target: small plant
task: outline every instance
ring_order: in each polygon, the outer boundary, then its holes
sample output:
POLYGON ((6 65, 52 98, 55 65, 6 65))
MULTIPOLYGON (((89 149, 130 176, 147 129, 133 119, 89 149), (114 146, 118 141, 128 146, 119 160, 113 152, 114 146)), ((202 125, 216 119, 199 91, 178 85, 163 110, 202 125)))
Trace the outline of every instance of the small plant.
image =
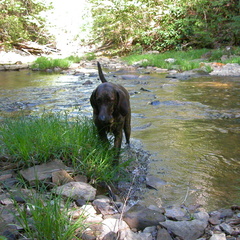
POLYGON ((85 59, 89 61, 96 59, 96 55, 93 53, 88 53, 85 55, 85 59))
POLYGON ((65 69, 69 67, 71 63, 71 61, 67 59, 55 59, 44 57, 40 57, 38 58, 37 58, 31 67, 33 69, 38 69, 43 70, 48 69, 52 69, 56 67, 57 67, 65 69))
POLYGON ((29 196, 24 198, 26 202, 23 207, 16 203, 15 202, 15 206, 18 213, 16 217, 18 222, 23 228, 25 232, 24 235, 29 238, 32 239, 47 240, 51 239, 60 240, 67 240, 74 239, 77 233, 81 233, 84 229, 84 223, 85 217, 81 216, 76 220, 72 219, 69 213, 70 207, 70 199, 64 202, 61 196, 46 196, 46 194, 34 193, 29 196))
POLYGON ((76 56, 72 56, 74 55, 67 57, 66 59, 70 61, 71 62, 75 63, 79 63, 82 59, 82 57, 76 56))

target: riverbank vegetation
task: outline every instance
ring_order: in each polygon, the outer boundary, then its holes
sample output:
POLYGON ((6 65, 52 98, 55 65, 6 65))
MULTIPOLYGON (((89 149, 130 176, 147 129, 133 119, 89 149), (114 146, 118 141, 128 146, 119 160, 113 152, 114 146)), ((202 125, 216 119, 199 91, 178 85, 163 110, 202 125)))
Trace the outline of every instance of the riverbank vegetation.
POLYGON ((81 118, 71 122, 67 114, 44 114, 39 117, 22 117, 11 119, 6 119, 0 123, 0 133, 1 137, 0 142, 0 153, 1 157, 5 157, 18 168, 24 168, 47 162, 54 159, 61 159, 69 166, 73 167, 76 173, 84 174, 85 175, 94 182, 104 181, 108 182, 114 179, 121 166, 118 168, 111 163, 114 155, 113 151, 109 151, 108 147, 99 141, 94 124, 89 119, 81 118))
POLYGON ((134 63, 144 67, 148 66, 152 66, 167 69, 175 69, 180 71, 184 71, 193 69, 200 68, 203 62, 212 62, 225 63, 223 64, 230 63, 236 63, 240 64, 240 48, 236 47, 228 51, 225 48, 221 49, 200 49, 184 51, 179 51, 173 50, 162 53, 154 54, 150 53, 136 54, 129 54, 128 56, 121 58, 129 64, 134 64, 134 63))
POLYGON ((41 44, 47 44, 51 39, 50 34, 44 30, 45 20, 44 18, 40 16, 40 13, 47 10, 51 8, 51 5, 46 5, 46 2, 36 1, 30 0, 26 1, 14 0, 16 1, 6 0, 1 1, 0 10, 0 47, 3 46, 7 48, 13 47, 17 47, 18 43, 26 41, 30 41, 37 42, 41 44))
POLYGON ((84 56, 71 56, 64 58, 58 58, 44 57, 40 57, 38 58, 32 63, 31 68, 34 69, 42 70, 58 68, 64 69, 69 68, 72 63, 79 63, 82 59, 91 60, 95 59, 95 54, 93 53, 89 53, 84 56))
POLYGON ((16 201, 15 205, 17 213, 15 217, 20 225, 24 230, 24 235, 30 239, 48 239, 63 240, 76 239, 77 233, 81 234, 86 227, 84 222, 86 217, 80 214, 79 218, 77 220, 73 220, 69 213, 71 209, 71 199, 64 200, 61 196, 57 196, 53 194, 46 194, 47 191, 42 190, 37 193, 33 190, 29 197, 24 196, 24 198, 27 203, 27 210, 23 208, 16 201), (29 214, 31 217, 31 221, 29 221, 29 214))
POLYGON ((211 1, 203 0, 191 0, 187 1, 183 0, 175 0, 174 3, 170 0, 162 1, 148 0, 150 1, 140 0, 129 1, 125 0, 117 1, 91 0, 93 21, 92 35, 95 42, 100 42, 107 48, 118 48, 120 52, 129 52, 134 51, 153 50, 164 51, 173 49, 178 50, 185 50, 189 48, 218 48, 222 46, 237 46, 240 42, 240 33, 239 29, 240 21, 240 5, 239 1, 230 0, 215 0, 211 1))
MULTIPOLYGON (((123 0, 117 1, 89 0, 87 5, 86 14, 91 13, 91 17, 85 16, 89 19, 89 24, 85 26, 90 33, 88 37, 84 37, 83 44, 96 44, 104 49, 109 49, 116 54, 124 54, 132 52, 142 52, 146 50, 156 50, 162 52, 170 50, 185 50, 190 48, 195 49, 207 48, 214 49, 227 46, 237 46, 240 42, 240 33, 239 29, 240 21, 240 5, 239 1, 231 0, 215 0, 211 1, 203 0, 175 0, 174 3, 170 0, 162 1, 148 0, 135 0, 131 1, 123 0)), ((32 41, 44 44, 50 41, 54 41, 45 29, 45 19, 41 17, 41 13, 53 7, 43 2, 30 0, 26 2, 19 1, 2 0, 0 8, 0 45, 16 47, 18 43, 32 41)), ((79 33, 75 38, 81 38, 83 28, 79 28, 79 33)))
MULTIPOLYGON (((161 53, 135 53, 129 54, 121 59, 129 64, 137 64, 144 67, 150 66, 157 67, 165 69, 175 69, 180 71, 184 71, 194 69, 201 67, 201 62, 206 62, 231 63, 236 63, 240 64, 240 47, 233 47, 228 50, 226 48, 216 49, 195 49, 184 51, 180 51, 174 50, 168 51, 161 53), (174 60, 172 61, 168 59, 174 60)), ((64 69, 69 67, 73 63, 77 63, 84 59, 88 60, 92 60, 96 58, 95 53, 90 53, 85 56, 81 57, 75 56, 71 56, 67 58, 61 59, 55 59, 47 57, 38 57, 31 67, 33 69, 45 70, 48 69, 60 68, 64 69)), ((212 69, 208 69, 209 71, 212 69)))

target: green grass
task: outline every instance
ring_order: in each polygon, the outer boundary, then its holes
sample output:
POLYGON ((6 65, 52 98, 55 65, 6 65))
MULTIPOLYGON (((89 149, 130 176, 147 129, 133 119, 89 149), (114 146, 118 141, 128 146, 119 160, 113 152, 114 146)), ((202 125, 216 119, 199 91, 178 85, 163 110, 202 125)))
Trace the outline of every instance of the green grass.
POLYGON ((64 69, 65 69, 69 67, 71 63, 71 61, 67 59, 55 59, 44 57, 38 57, 34 62, 31 67, 33 69, 38 69, 42 70, 49 69, 55 69, 53 68, 58 67, 64 69))
POLYGON ((31 66, 32 69, 37 69, 42 70, 58 68, 65 69, 69 68, 72 63, 78 63, 83 59, 89 60, 94 60, 96 57, 94 53, 87 53, 86 55, 81 57, 77 56, 70 56, 66 58, 60 59, 56 59, 48 57, 40 57, 35 60, 31 66))
POLYGON ((58 68, 65 69, 69 68, 69 67, 72 63, 76 63, 81 61, 82 57, 76 56, 69 56, 69 57, 61 59, 55 59, 48 57, 40 57, 35 60, 31 67, 33 69, 38 69, 42 70, 58 68))
POLYGON ((15 207, 17 211, 16 218, 19 224, 23 227, 25 236, 31 239, 46 240, 54 239, 55 240, 66 240, 75 239, 76 234, 81 235, 81 233, 85 228, 85 217, 83 216, 84 212, 80 216, 77 220, 73 220, 69 214, 70 208, 70 200, 63 201, 61 196, 46 195, 46 193, 37 193, 33 192, 30 197, 23 196, 26 202, 24 207, 15 202, 15 207))
POLYGON ((112 164, 114 152, 100 142, 96 132, 96 128, 90 119, 84 118, 80 118, 71 123, 67 114, 44 114, 39 117, 21 117, 13 119, 6 119, 0 123, 0 156, 7 156, 10 161, 18 165, 19 168, 24 168, 47 162, 53 159, 61 159, 69 166, 73 167, 76 173, 84 174, 95 182, 102 181, 110 182, 114 178, 121 165, 117 167, 112 164))
MULTIPOLYGON (((208 49, 195 49, 197 50, 179 51, 170 51, 162 53, 156 54, 134 54, 121 58, 129 64, 133 64, 142 60, 146 60, 139 64, 144 67, 148 66, 152 66, 167 69, 175 69, 180 71, 184 71, 199 68, 201 62, 222 62, 221 59, 222 56, 227 54, 225 49, 210 50, 208 49), (202 55, 211 51, 211 57, 207 60, 200 59, 202 55), (176 61, 173 63, 169 63, 164 60, 169 58, 174 58, 176 61)), ((231 54, 233 57, 226 60, 222 63, 240 63, 240 55, 239 57, 240 48, 236 48, 231 54), (234 56, 235 53, 237 55, 239 56, 234 56)))

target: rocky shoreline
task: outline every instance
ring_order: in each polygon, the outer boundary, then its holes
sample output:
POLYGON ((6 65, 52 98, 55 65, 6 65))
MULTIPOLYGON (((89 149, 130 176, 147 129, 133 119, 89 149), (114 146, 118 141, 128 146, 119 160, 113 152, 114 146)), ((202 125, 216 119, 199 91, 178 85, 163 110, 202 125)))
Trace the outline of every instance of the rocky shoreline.
MULTIPOLYGON (((223 209, 207 213, 201 206, 192 206, 178 205, 164 208, 161 206, 147 206, 140 199, 141 190, 138 191, 141 185, 146 185, 145 176, 145 170, 141 173, 141 165, 146 161, 146 157, 141 156, 142 162, 137 163, 129 172, 133 172, 132 183, 126 184, 122 184, 122 190, 126 195, 114 198, 96 194, 98 190, 85 181, 79 178, 73 178, 74 173, 61 163, 58 168, 43 170, 51 174, 42 179, 38 176, 41 181, 51 183, 55 186, 64 187, 60 192, 67 193, 67 188, 74 189, 81 189, 73 196, 67 196, 72 198, 72 208, 69 213, 75 220, 79 218, 83 212, 86 216, 86 222, 89 226, 79 238, 84 240, 93 239, 102 239, 106 240, 116 239, 133 240, 137 239, 176 240, 193 240, 197 239, 202 240, 222 240, 227 239, 236 240, 240 240, 240 206, 234 206, 230 209, 223 209)), ((18 224, 14 216, 14 203, 23 206, 27 206, 29 198, 23 198, 29 190, 16 188, 18 181, 15 173, 10 166, 10 170, 1 171, 0 200, 1 217, 0 224, 0 234, 10 239, 27 239, 24 235, 24 230, 18 224)), ((146 71, 157 72, 166 72, 168 77, 183 80, 201 75, 208 75, 208 73, 196 70, 180 73, 152 67, 148 67, 146 71)), ((216 66, 214 71, 211 74, 215 72, 216 76, 240 76, 240 66, 237 64, 227 64, 222 66, 216 66)), ((99 58, 104 67, 117 69, 124 68, 135 68, 138 66, 128 66, 118 59, 99 58)), ((66 72, 72 74, 77 74, 79 66, 79 64, 73 66, 66 72)), ((27 182, 31 183, 35 179, 29 179, 25 172, 21 171, 20 173, 27 182)), ((20 70, 22 65, 29 63, 19 62, 16 64, 8 64, 11 66, 21 67, 15 70, 20 70)), ((92 65, 92 62, 83 61, 81 65, 92 65)), ((49 195, 52 191, 48 191, 45 196, 49 195)), ((41 174, 40 169, 36 174, 41 174)), ((0 160, 4 163, 7 164, 4 160, 0 160)), ((4 70, 14 70, 5 68, 4 70)), ((28 169, 25 171, 32 171, 28 169)))
POLYGON ((31 221, 32 213, 27 206, 32 204, 33 194, 42 199, 47 200, 51 194, 60 195, 64 198, 71 198, 71 206, 68 210, 68 214, 73 221, 77 221, 81 217, 85 217, 84 224, 88 227, 82 232, 77 233, 78 239, 89 240, 111 240, 115 239, 124 240, 206 240, 227 240, 240 240, 240 206, 233 206, 229 209, 222 209, 208 213, 199 206, 188 206, 182 205, 170 206, 165 208, 155 205, 146 206, 141 200, 135 201, 131 201, 131 185, 125 191, 126 195, 122 198, 118 197, 117 195, 113 197, 97 194, 97 189, 88 183, 85 176, 74 175, 73 169, 64 165, 62 161, 58 160, 54 160, 51 162, 26 169, 19 172, 20 177, 24 179, 30 187, 18 187, 19 181, 14 170, 9 170, 1 171, 0 207, 1 209, 0 232, 0 236, 5 236, 8 240, 19 239, 29 239, 24 236, 24 229, 19 223, 16 216, 20 213, 16 211, 16 207, 26 209, 27 213, 27 220, 31 221), (37 193, 34 186, 37 181, 48 186, 52 186, 44 193, 37 193))

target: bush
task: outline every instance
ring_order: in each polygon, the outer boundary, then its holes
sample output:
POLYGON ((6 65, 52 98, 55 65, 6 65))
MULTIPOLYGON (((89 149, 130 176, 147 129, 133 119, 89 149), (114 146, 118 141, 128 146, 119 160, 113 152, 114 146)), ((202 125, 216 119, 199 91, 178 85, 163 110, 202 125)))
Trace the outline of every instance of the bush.
POLYGON ((13 46, 13 45, 27 40, 36 41, 43 44, 48 42, 48 38, 43 30, 45 21, 39 14, 41 12, 51 8, 51 5, 47 6, 46 4, 39 1, 27 0, 29 1, 14 0, 16 1, 8 0, 2 0, 0 7, 0 41, 6 46, 13 46))
POLYGON ((105 46, 111 46, 119 49, 123 52, 128 52, 132 50, 136 50, 135 46, 141 47, 146 50, 156 50, 163 51, 171 49, 185 49, 189 47, 200 48, 211 48, 228 45, 238 45, 240 40, 239 21, 240 23, 239 12, 239 1, 217 0, 212 1, 202 0, 197 1, 193 0, 186 1, 184 0, 178 0, 173 3, 169 0, 164 1, 144 0, 139 0, 129 1, 125 0, 115 1, 91 0, 93 5, 92 10, 93 20, 93 38, 96 42, 100 42, 105 46))

